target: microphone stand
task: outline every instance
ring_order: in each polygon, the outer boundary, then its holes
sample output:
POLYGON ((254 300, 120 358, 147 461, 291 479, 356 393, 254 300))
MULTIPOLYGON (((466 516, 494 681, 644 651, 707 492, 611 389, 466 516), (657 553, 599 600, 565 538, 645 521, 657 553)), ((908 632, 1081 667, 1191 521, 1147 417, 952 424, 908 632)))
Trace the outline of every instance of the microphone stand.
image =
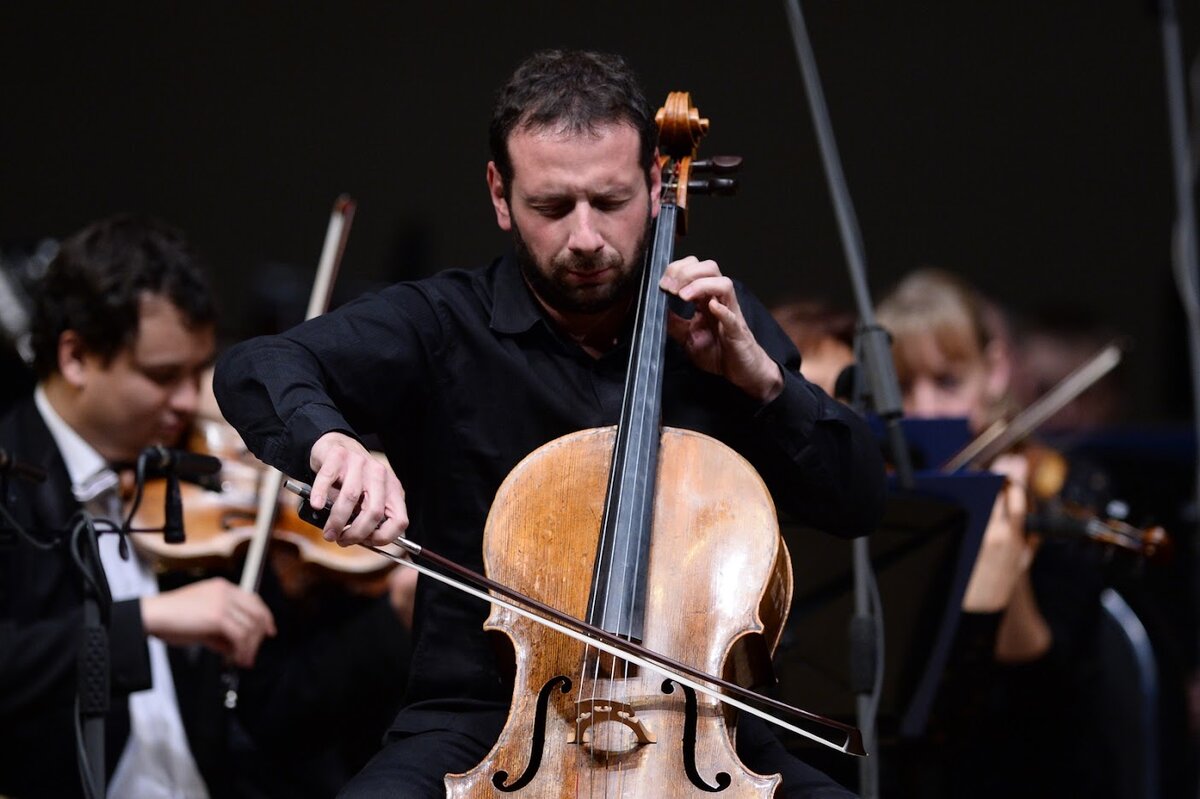
MULTIPOLYGON (((866 280, 865 254, 860 232, 842 168, 809 37, 798 0, 787 0, 786 8, 825 171, 832 198, 860 320, 855 340, 855 356, 863 366, 855 381, 856 404, 868 407, 884 421, 899 485, 907 490, 913 486, 912 468, 899 421, 902 414, 902 401, 887 333, 877 325, 866 280)), ((854 613, 850 628, 850 664, 852 688, 856 695, 857 725, 861 732, 868 754, 876 747, 876 715, 881 690, 884 641, 881 604, 865 537, 853 541, 854 613)), ((859 793, 865 799, 879 797, 878 758, 867 757, 859 759, 859 793)))
MULTIPOLYGON (((1190 371, 1193 388, 1193 421, 1196 438, 1200 442, 1200 260, 1194 196, 1196 175, 1191 153, 1187 114, 1186 71, 1183 61, 1180 25, 1174 0, 1161 0, 1157 3, 1163 50, 1165 92, 1167 107, 1176 213, 1173 229, 1172 264, 1176 284, 1187 319, 1190 371)), ((1194 486, 1193 502, 1200 502, 1200 463, 1198 463, 1194 486)), ((1200 576, 1200 549, 1192 565, 1200 576)), ((1200 594, 1196 594, 1192 600, 1200 606, 1200 594)))

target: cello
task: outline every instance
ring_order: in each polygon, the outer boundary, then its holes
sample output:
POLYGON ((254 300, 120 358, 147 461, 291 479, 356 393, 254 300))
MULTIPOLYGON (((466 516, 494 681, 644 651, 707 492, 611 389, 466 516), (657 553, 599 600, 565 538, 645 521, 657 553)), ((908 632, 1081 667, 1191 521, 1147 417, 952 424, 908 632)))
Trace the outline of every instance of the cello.
MULTIPOLYGON (((515 466, 498 490, 484 530, 484 564, 490 578, 624 640, 633 641, 708 674, 723 675, 744 686, 764 679, 791 600, 791 564, 778 530, 773 501, 761 478, 739 454, 707 435, 661 426, 661 387, 668 298, 658 284, 671 258, 676 232, 684 229, 688 191, 731 191, 731 178, 692 179, 696 146, 708 127, 684 93, 671 93, 659 116, 663 200, 644 268, 619 425, 576 432, 543 445, 515 466)), ((509 636, 515 655, 514 693, 507 722, 490 754, 471 771, 445 777, 448 797, 518 796, 696 796, 714 792, 742 797, 771 796, 781 776, 753 774, 740 763, 733 749, 738 717, 711 697, 589 644, 552 634, 506 606, 494 605, 484 628, 509 636)), ((734 159, 707 163, 718 175, 737 167, 734 159)))

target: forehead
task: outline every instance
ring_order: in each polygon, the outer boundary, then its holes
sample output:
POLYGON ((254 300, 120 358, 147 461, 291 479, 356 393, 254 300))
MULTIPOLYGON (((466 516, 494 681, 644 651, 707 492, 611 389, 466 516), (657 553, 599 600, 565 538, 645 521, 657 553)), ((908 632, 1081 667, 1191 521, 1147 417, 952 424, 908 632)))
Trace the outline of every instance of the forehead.
POLYGON ((639 163, 640 143, 638 132, 630 125, 616 122, 597 126, 591 130, 574 131, 545 127, 516 129, 510 136, 507 143, 509 158, 513 168, 513 189, 526 194, 534 194, 627 188, 645 182, 644 173, 639 163))
POLYGON ((937 374, 952 369, 968 368, 982 362, 982 354, 977 347, 971 346, 972 342, 959 331, 949 328, 937 328, 909 332, 895 336, 893 350, 897 372, 901 377, 919 374, 937 374))
POLYGON ((173 364, 189 366, 204 363, 210 359, 215 348, 215 330, 212 324, 192 325, 186 315, 164 295, 145 293, 139 298, 139 319, 136 337, 129 349, 129 353, 135 362, 144 365, 158 365, 173 364))

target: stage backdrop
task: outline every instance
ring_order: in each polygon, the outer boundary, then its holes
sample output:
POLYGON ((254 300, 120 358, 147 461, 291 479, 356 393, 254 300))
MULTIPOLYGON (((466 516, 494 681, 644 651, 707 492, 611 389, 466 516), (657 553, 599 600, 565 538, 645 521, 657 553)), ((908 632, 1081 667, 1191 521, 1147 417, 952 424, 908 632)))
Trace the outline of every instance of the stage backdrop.
MULTIPOLYGON (((343 270, 342 298, 373 284, 483 262, 504 248, 485 192, 486 128, 493 91, 519 59, 537 47, 566 46, 618 50, 634 62, 656 102, 669 90, 688 89, 713 126, 705 152, 741 154, 747 159, 739 198, 698 201, 686 251, 715 258, 771 301, 799 295, 850 304, 849 284, 782 3, 696 0, 688 3, 443 2, 66 4, 6 3, 0 13, 0 244, 24 246, 117 210, 151 211, 185 228, 217 267, 229 339, 263 327, 258 296, 303 286, 317 259, 329 207, 337 193, 350 192, 360 204, 343 270)), ((1014 2, 892 4, 851 0, 810 0, 805 6, 836 133, 864 235, 872 290, 879 296, 908 269, 928 263, 959 271, 1012 310, 1027 312, 1052 301, 1077 302, 1135 339, 1129 374, 1135 420, 1184 418, 1190 410, 1180 315, 1170 274, 1171 189, 1159 32, 1144 3, 1014 2)))

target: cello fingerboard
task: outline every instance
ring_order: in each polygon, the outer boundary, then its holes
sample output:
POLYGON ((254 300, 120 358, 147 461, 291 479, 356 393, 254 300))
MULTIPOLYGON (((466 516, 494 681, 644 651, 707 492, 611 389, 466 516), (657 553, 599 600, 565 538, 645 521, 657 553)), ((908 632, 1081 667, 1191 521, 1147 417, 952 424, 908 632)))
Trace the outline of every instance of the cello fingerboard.
POLYGON ((661 423, 662 377, 668 296, 658 285, 672 257, 679 209, 671 202, 663 202, 656 223, 653 244, 646 256, 620 418, 611 468, 587 621, 612 633, 637 641, 642 640, 651 527, 654 505, 661 423))

